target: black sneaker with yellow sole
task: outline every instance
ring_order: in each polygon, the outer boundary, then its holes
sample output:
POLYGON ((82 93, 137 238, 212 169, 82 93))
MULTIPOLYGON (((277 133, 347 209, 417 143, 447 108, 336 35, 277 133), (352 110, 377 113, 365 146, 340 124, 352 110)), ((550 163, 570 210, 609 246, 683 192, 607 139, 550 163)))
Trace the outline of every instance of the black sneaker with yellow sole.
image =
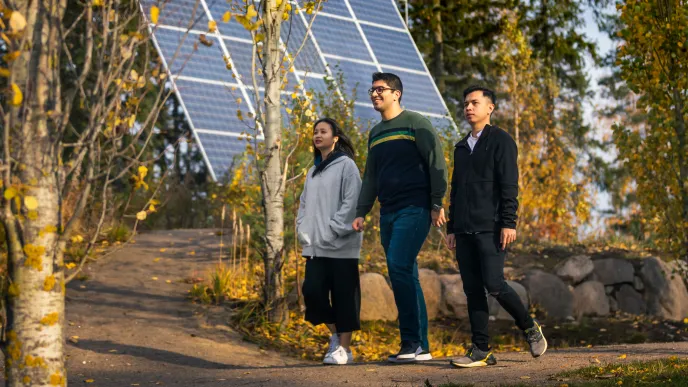
POLYGON ((451 360, 450 363, 453 366, 461 368, 469 368, 486 366, 491 365, 496 365, 497 363, 496 359, 491 351, 484 351, 480 350, 477 346, 473 345, 472 346, 463 357, 451 360))

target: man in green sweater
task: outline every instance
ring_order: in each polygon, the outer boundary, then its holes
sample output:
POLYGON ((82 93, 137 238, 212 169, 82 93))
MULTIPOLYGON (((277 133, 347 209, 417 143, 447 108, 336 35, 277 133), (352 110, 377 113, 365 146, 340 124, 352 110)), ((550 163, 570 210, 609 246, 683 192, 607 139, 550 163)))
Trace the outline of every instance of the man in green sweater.
POLYGON ((417 256, 428 234, 431 223, 438 228, 446 222, 442 202, 447 186, 447 171, 443 151, 438 137, 429 120, 417 113, 402 109, 400 104, 403 94, 403 86, 399 76, 389 73, 373 73, 373 82, 369 94, 374 107, 381 115, 382 120, 370 131, 368 143, 368 155, 353 228, 360 232, 364 227, 364 219, 374 205, 376 198, 380 203, 380 234, 387 261, 388 269, 399 317, 401 347, 398 353, 389 357, 390 362, 406 362, 432 359, 427 338, 428 321, 424 297, 418 277, 417 256))

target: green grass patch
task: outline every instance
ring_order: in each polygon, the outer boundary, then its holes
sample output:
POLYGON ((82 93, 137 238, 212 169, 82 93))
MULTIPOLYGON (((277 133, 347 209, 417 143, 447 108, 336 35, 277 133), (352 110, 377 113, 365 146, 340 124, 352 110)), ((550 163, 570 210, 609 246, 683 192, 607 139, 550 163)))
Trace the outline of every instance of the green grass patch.
POLYGON ((572 371, 563 372, 554 377, 558 380, 571 387, 604 386, 654 386, 658 385, 671 386, 688 386, 688 359, 680 359, 676 356, 665 359, 642 362, 633 362, 625 364, 611 364, 601 367, 592 366, 572 371))
MULTIPOLYGON (((676 356, 665 359, 642 362, 632 362, 624 364, 611 364, 601 367, 593 366, 565 372, 556 375, 551 378, 556 386, 563 387, 647 386, 688 386, 688 359, 680 359, 676 356)), ((456 383, 440 384, 436 387, 474 387, 474 384, 456 383)), ((514 384, 502 384, 501 387, 522 387, 530 385, 520 383, 514 384)), ((424 387, 434 387, 427 380, 424 387)))

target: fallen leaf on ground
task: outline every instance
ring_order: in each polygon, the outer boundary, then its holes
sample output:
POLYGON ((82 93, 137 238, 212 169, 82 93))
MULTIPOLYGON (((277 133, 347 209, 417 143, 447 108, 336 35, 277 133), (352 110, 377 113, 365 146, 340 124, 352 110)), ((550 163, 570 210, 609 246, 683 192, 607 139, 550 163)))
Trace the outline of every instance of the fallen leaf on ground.
POLYGON ((152 261, 157 262, 158 262, 162 259, 158 257, 159 258, 156 258, 152 261))
POLYGON ((530 379, 530 376, 521 376, 520 379, 530 379))
POLYGON ((165 248, 161 248, 159 251, 162 253, 166 252, 167 249, 165 248))
POLYGON ((171 284, 172 282, 172 281, 168 279, 168 280, 165 281, 166 283, 171 284))
POLYGON ((69 341, 75 344, 79 343, 78 342, 79 336, 71 336, 69 339, 69 341))
POLYGON ((617 357, 620 359, 626 359, 627 357, 627 355, 625 354, 623 354, 617 357))
POLYGON ((595 378, 602 379, 609 379, 614 377, 614 375, 612 374, 605 374, 601 375, 596 375, 595 378))
POLYGON ((153 277, 150 279, 157 281, 158 279, 158 277, 153 277))
POLYGON ((94 379, 87 379, 83 381, 86 383, 93 383, 94 381, 94 379))
POLYGON ((114 349, 112 349, 107 352, 111 353, 117 353, 118 351, 114 349))

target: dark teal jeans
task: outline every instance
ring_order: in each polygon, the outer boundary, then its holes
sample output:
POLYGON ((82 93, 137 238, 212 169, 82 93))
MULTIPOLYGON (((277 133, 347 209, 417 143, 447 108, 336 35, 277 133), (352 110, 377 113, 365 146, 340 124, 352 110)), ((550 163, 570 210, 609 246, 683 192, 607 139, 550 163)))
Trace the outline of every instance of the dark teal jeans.
POLYGON ((394 212, 381 214, 381 240, 386 256, 388 271, 399 315, 399 325, 401 340, 420 342, 423 349, 429 351, 428 334, 428 320, 425 301, 418 274, 417 256, 425 241, 430 229, 431 219, 429 209, 418 207, 410 206, 394 212))

